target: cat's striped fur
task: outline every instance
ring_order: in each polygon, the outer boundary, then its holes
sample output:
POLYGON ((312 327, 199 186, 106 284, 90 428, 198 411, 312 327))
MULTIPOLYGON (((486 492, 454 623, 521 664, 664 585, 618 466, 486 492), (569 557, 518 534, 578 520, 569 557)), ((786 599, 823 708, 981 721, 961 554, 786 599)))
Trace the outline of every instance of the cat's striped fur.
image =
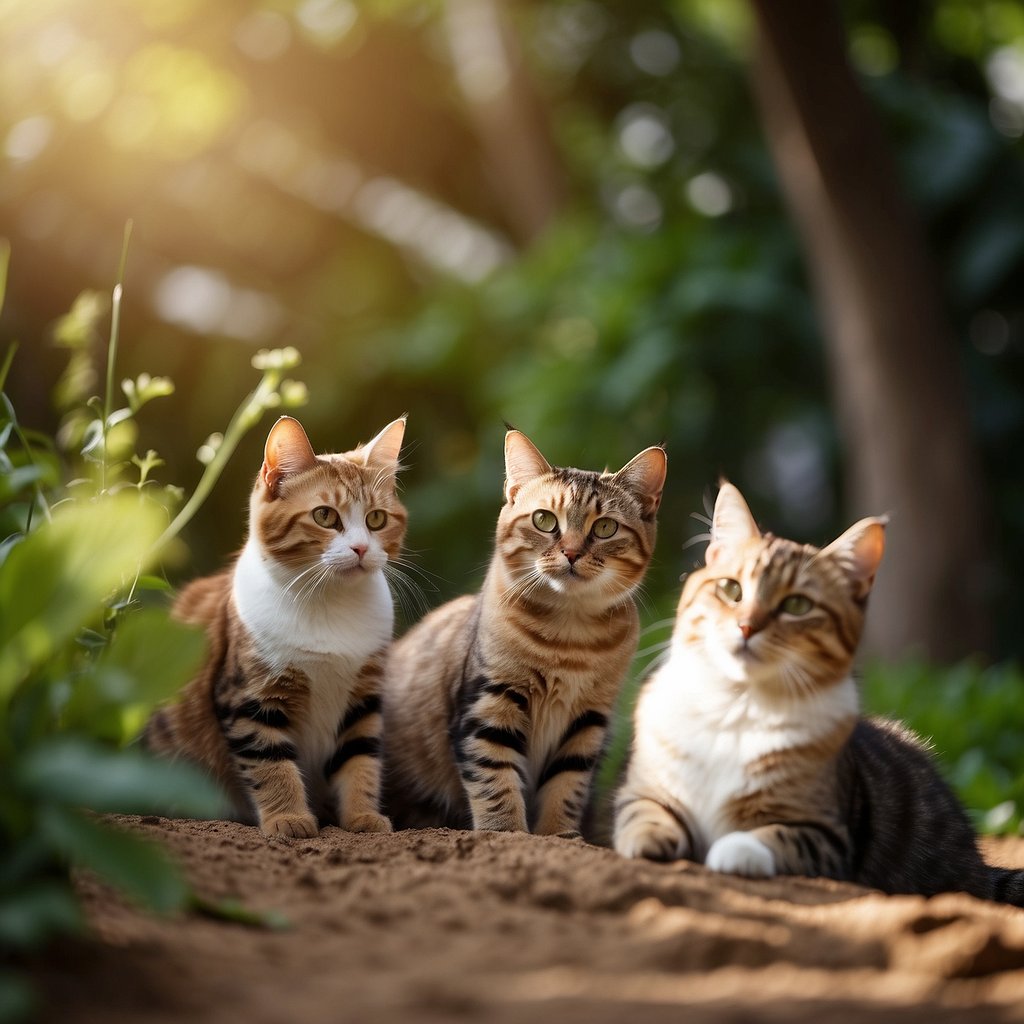
POLYGON ((173 610, 180 619, 206 627, 209 645, 207 662, 174 703, 154 713, 146 727, 145 742, 159 754, 190 759, 206 768, 224 787, 239 819, 256 821, 265 834, 292 837, 316 835, 319 821, 333 821, 352 831, 390 831, 390 821, 380 813, 380 681, 393 627, 393 605, 384 570, 399 553, 408 517, 394 490, 405 419, 395 420, 366 445, 344 454, 315 456, 298 421, 283 416, 269 433, 263 466, 251 494, 249 536, 232 568, 193 582, 180 593, 173 610))
POLYGON ((656 515, 665 478, 666 456, 660 447, 647 448, 616 474, 552 468, 524 434, 511 429, 505 437, 506 501, 499 516, 494 554, 480 594, 458 598, 433 612, 393 646, 388 664, 384 704, 388 806, 398 826, 446 826, 553 834, 578 833, 591 779, 619 687, 635 650, 639 621, 632 596, 645 574, 655 543, 656 515))
POLYGON ((992 868, 984 863, 965 812, 939 774, 924 743, 893 721, 859 718, 859 695, 851 670, 863 624, 867 598, 884 549, 884 519, 864 519, 823 550, 760 533, 738 489, 724 483, 717 500, 705 567, 690 575, 683 588, 668 661, 647 681, 638 701, 630 763, 616 801, 614 847, 625 856, 667 860, 688 857, 715 870, 753 876, 800 874, 851 880, 890 892, 931 894, 953 890, 1018 904, 1024 903, 1024 873, 992 868))

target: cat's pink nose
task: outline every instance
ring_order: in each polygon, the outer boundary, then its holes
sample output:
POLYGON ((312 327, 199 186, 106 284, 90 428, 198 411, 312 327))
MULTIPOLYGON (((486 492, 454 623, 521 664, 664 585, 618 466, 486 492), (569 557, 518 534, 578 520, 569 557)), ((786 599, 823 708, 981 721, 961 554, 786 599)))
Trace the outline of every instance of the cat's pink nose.
POLYGON ((744 640, 749 640, 750 636, 755 632, 755 627, 750 621, 744 621, 739 624, 739 628, 744 640))
POLYGON ((579 552, 575 549, 571 548, 561 548, 563 554, 572 566, 579 557, 579 552))
POLYGON ((351 545, 351 549, 356 553, 359 560, 361 561, 365 555, 368 549, 368 545, 351 545))

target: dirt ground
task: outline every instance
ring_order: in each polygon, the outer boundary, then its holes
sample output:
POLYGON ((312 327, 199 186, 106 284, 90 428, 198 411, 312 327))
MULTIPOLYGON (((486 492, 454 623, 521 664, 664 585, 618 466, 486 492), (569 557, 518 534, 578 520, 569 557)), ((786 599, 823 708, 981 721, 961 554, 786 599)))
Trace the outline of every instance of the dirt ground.
MULTIPOLYGON (((886 896, 841 883, 803 879, 752 881, 712 875, 697 866, 629 862, 580 840, 434 830, 363 836, 328 828, 315 840, 269 841, 252 828, 230 823, 125 817, 122 824, 159 838, 179 856, 201 897, 240 900, 253 909, 283 913, 290 925, 280 930, 247 926, 193 913, 171 920, 150 918, 122 905, 92 881, 80 882, 94 937, 51 953, 33 972, 46 1001, 46 1024, 118 1024, 142 1021, 370 1024, 473 1021, 584 1024, 623 1022, 858 1021, 870 1017, 896 1021, 1024 1021, 1024 912, 952 894, 930 899, 886 896)), ((989 845, 991 860, 1024 866, 1024 840, 989 845)))

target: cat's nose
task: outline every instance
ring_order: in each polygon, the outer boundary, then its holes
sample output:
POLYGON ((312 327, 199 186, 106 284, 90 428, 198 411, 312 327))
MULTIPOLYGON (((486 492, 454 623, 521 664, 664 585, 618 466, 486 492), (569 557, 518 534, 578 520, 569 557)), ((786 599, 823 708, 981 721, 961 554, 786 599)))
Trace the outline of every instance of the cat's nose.
POLYGON ((751 620, 744 620, 739 623, 739 629, 744 641, 748 641, 752 635, 759 631, 761 625, 751 620))
POLYGON ((573 548, 566 547, 561 549, 563 554, 566 558, 570 565, 574 565, 579 556, 578 550, 573 548))
POLYGON ((357 544, 359 545, 351 545, 351 549, 356 553, 359 560, 361 561, 365 555, 368 549, 368 545, 357 544))

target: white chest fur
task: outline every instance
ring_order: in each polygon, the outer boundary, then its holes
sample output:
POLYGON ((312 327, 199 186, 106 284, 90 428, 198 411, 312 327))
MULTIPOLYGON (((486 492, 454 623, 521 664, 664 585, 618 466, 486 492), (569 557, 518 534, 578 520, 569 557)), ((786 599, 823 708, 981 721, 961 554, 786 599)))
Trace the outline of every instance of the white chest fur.
POLYGON ((855 683, 849 678, 823 692, 793 697, 769 697, 752 686, 726 681, 703 657, 676 647, 668 661, 646 685, 637 708, 634 753, 630 773, 649 780, 673 800, 684 813, 696 845, 695 856, 702 860, 712 842, 734 829, 724 812, 730 802, 750 789, 749 765, 775 752, 815 742, 858 714, 858 697, 855 683))
POLYGON ((235 567, 232 596, 241 620, 252 637, 263 660, 273 672, 291 668, 301 671, 309 678, 311 695, 309 714, 299 737, 300 764, 316 766, 333 751, 337 724, 359 674, 368 659, 390 641, 393 628, 393 602, 383 573, 348 574, 311 596, 299 599, 289 577, 279 565, 264 556, 255 540, 249 539, 235 567))

